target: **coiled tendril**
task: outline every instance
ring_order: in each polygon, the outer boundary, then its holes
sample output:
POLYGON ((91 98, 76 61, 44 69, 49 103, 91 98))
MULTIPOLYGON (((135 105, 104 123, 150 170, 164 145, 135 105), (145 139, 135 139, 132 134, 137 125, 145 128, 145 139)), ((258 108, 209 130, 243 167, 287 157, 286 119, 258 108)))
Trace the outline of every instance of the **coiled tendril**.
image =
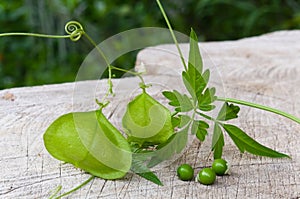
POLYGON ((81 24, 79 22, 75 21, 69 21, 65 26, 65 32, 70 35, 70 39, 73 41, 78 41, 84 33, 85 33, 83 28, 81 24))

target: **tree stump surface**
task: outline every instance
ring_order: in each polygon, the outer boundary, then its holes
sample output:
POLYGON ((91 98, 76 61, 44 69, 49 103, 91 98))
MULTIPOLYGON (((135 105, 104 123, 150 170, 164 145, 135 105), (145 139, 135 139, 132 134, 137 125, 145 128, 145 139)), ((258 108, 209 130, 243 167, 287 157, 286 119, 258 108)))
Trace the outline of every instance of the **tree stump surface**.
MULTIPOLYGON (((123 179, 108 181, 97 178, 84 187, 70 195, 69 198, 186 198, 300 198, 300 125, 285 118, 256 109, 241 106, 239 117, 234 122, 259 142, 271 148, 290 155, 293 159, 274 159, 254 156, 247 153, 241 154, 226 134, 225 139, 225 144, 223 156, 231 165, 231 175, 217 178, 216 183, 211 186, 205 186, 193 181, 185 182, 178 180, 176 173, 177 167, 183 163, 189 163, 194 167, 196 172, 212 163, 212 155, 210 151, 211 138, 212 132, 210 130, 205 142, 201 143, 194 138, 183 154, 162 166, 156 169, 156 173, 165 186, 158 186, 129 172, 123 179)), ((42 136, 46 129, 57 117, 69 112, 94 110, 98 107, 94 99, 104 96, 107 80, 94 80, 52 85, 8 89, 0 91, 0 198, 46 198, 50 196, 50 192, 59 185, 63 186, 61 193, 68 191, 88 179, 89 175, 69 164, 65 164, 51 157, 44 147, 42 136)), ((300 31, 280 31, 260 36, 242 39, 237 41, 209 42, 200 43, 205 68, 210 68, 212 72, 210 85, 216 87, 218 96, 228 97, 240 99, 274 107, 300 117, 300 31)), ((162 45, 141 50, 138 55, 136 65, 147 69, 146 82, 154 85, 147 91, 166 106, 168 101, 160 94, 163 89, 184 91, 180 75, 183 68, 174 45, 162 45)), ((124 113, 127 102, 140 92, 138 88, 139 79, 134 76, 114 80, 115 96, 111 98, 111 103, 104 109, 104 113, 114 125, 121 129, 121 118, 124 113)), ((184 56, 188 56, 188 44, 181 44, 184 56)))

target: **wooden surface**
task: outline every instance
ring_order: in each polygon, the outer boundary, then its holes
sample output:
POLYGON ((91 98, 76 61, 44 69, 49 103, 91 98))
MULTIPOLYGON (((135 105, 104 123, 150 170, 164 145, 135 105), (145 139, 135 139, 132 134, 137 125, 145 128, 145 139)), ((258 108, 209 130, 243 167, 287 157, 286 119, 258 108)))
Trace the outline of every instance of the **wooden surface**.
MULTIPOLYGON (((224 157, 231 165, 231 175, 217 178, 216 184, 209 186, 205 186, 195 182, 184 182, 177 179, 176 174, 176 167, 182 163, 190 163, 197 172, 203 167, 211 164, 212 159, 210 149, 211 131, 206 142, 200 144, 197 140, 193 140, 183 155, 169 162, 163 167, 159 167, 156 172, 165 185, 161 187, 153 184, 133 174, 128 174, 124 179, 112 181, 96 179, 83 188, 73 194, 68 198, 223 198, 291 198, 295 199, 300 197, 300 126, 282 117, 258 110, 242 107, 239 119, 234 122, 239 125, 250 135, 260 142, 281 152, 289 154, 293 159, 276 159, 256 157, 248 154, 241 155, 227 136, 224 151, 224 157)), ((67 191, 87 179, 90 176, 68 164, 63 164, 50 156, 44 147, 42 137, 44 132, 54 119, 67 112, 92 110, 97 107, 93 98, 103 96, 106 81, 102 80, 10 89, 0 91, 0 198, 47 198, 50 192, 59 185, 63 186, 62 192, 67 191)), ((300 117, 300 55, 300 31, 283 31, 237 41, 201 43, 205 66, 212 70, 212 78, 211 85, 216 86, 218 96, 232 97, 259 103, 283 110, 300 117)), ((137 59, 137 65, 144 65, 148 72, 145 80, 154 86, 148 91, 165 105, 166 102, 159 92, 165 89, 173 89, 182 90, 180 75, 182 68, 173 45, 165 45, 141 51, 137 59)), ((114 124, 120 127, 120 121, 127 102, 138 93, 138 78, 125 78, 114 82, 116 95, 104 112, 114 124)), ((183 44, 182 49, 187 56, 187 45, 183 44)))

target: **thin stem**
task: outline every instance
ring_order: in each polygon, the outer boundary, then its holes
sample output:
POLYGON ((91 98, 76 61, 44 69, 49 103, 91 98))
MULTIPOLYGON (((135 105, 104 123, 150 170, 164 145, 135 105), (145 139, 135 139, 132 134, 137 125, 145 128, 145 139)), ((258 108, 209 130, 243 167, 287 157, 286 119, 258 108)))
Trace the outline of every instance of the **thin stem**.
POLYGON ((60 185, 53 191, 52 195, 47 199, 53 199, 58 193, 62 188, 62 186, 60 185))
POLYGON ((111 69, 117 70, 123 72, 131 74, 136 76, 141 80, 142 84, 145 84, 145 82, 141 74, 141 73, 136 72, 132 71, 117 67, 113 66, 111 66, 111 69))
POLYGON ((102 57, 104 60, 106 64, 109 69, 110 73, 110 77, 111 77, 110 64, 107 58, 104 53, 98 46, 92 38, 85 32, 83 32, 83 34, 88 40, 96 49, 102 57))
POLYGON ((98 46, 92 38, 85 32, 83 32, 83 34, 88 40, 96 49, 100 55, 104 60, 108 68, 108 89, 106 93, 101 100, 102 101, 101 104, 106 104, 105 100, 106 100, 107 97, 111 94, 113 94, 113 88, 112 79, 112 75, 111 66, 107 58, 104 53, 98 46))
POLYGON ((171 25, 165 12, 163 7, 160 2, 160 0, 158 0, 156 1, 160 9, 162 14, 169 29, 172 37, 177 49, 180 56, 182 62, 184 66, 185 71, 187 71, 187 67, 184 59, 183 56, 182 52, 180 48, 177 40, 171 25))
POLYGON ((87 184, 92 180, 96 177, 95 176, 91 176, 88 180, 84 181, 83 183, 69 191, 55 198, 58 199, 59 199, 76 191, 81 188, 87 184))
POLYGON ((270 112, 283 116, 296 122, 300 124, 300 118, 298 118, 290 114, 277 109, 276 109, 262 105, 250 102, 240 100, 231 98, 226 98, 218 97, 217 100, 220 101, 229 102, 233 103, 247 106, 259 109, 270 112))
POLYGON ((218 123, 220 122, 210 116, 207 115, 198 111, 195 111, 197 114, 209 120, 213 121, 217 123, 218 123))
POLYGON ((11 36, 25 36, 38 37, 47 38, 60 39, 64 39, 72 37, 69 35, 51 35, 45 34, 29 33, 17 32, 13 32, 11 33, 2 33, 1 32, 0 37, 11 36))

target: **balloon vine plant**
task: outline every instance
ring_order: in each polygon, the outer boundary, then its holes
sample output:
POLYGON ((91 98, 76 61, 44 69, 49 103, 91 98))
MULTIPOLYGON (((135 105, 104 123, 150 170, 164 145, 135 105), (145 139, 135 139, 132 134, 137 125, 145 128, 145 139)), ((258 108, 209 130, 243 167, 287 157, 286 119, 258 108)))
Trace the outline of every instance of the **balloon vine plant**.
POLYGON ((61 184, 49 198, 61 198, 79 189, 96 177, 109 180, 123 178, 127 172, 131 171, 152 182, 162 186, 162 183, 151 169, 163 161, 171 158, 174 154, 179 153, 185 148, 189 132, 197 137, 201 142, 205 141, 209 126, 208 121, 214 122, 211 148, 215 159, 221 158, 224 144, 224 132, 228 134, 241 153, 248 152, 255 155, 280 158, 289 156, 271 149, 259 143, 249 136, 240 128, 227 122, 238 117, 240 109, 238 105, 243 105, 275 113, 290 119, 300 124, 300 119, 294 116, 279 110, 265 106, 236 99, 220 97, 216 95, 216 89, 209 86, 210 69, 204 70, 196 34, 192 29, 190 34, 189 55, 187 64, 184 59, 180 48, 167 16, 159 0, 156 1, 169 29, 181 59, 184 69, 182 73, 182 80, 188 92, 182 93, 176 90, 162 92, 174 109, 170 110, 146 93, 149 86, 144 81, 141 73, 123 69, 111 65, 103 52, 85 31, 80 23, 75 21, 68 22, 65 27, 66 35, 50 35, 30 33, 1 33, 0 37, 7 36, 28 36, 61 39, 69 38, 73 41, 77 41, 83 36, 87 38, 103 58, 108 68, 108 89, 101 101, 95 100, 100 108, 94 111, 69 113, 61 116, 50 125, 43 136, 46 149, 56 159, 69 163, 91 174, 90 178, 75 188, 57 197, 61 189, 61 184), (128 103, 126 111, 122 119, 123 130, 126 137, 106 118, 102 111, 109 103, 107 97, 113 94, 112 69, 132 74, 139 77, 141 81, 140 85, 141 93, 128 103), (224 104, 215 118, 207 114, 216 108, 215 102, 220 101, 224 104))

